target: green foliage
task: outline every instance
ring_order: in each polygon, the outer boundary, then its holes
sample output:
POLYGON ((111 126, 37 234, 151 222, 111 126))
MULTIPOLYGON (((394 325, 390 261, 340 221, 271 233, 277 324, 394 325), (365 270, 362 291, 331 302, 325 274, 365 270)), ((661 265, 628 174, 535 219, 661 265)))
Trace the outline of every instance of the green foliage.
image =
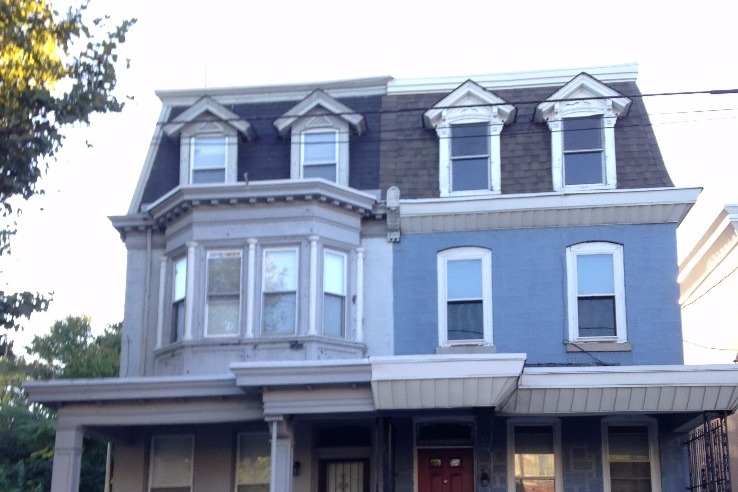
MULTIPOLYGON (((38 181, 61 147, 64 139, 63 128, 72 125, 89 123, 90 114, 122 110, 123 103, 115 97, 117 50, 135 20, 126 20, 108 32, 104 19, 95 19, 88 23, 84 16, 87 4, 60 15, 46 0, 0 0, 0 217, 7 220, 14 212, 12 198, 27 199, 39 192, 38 181)), ((18 330, 18 319, 47 308, 48 298, 37 294, 27 293, 12 294, 0 291, 0 327, 18 330)), ((9 242, 15 230, 7 228, 0 231, 0 255, 9 253, 9 242)), ((6 333, 0 336, 0 356, 11 352, 6 333)))
MULTIPOLYGON (((7 492, 46 491, 50 486, 54 439, 54 412, 38 405, 29 404, 21 385, 24 381, 32 379, 112 377, 118 375, 119 357, 121 342, 121 323, 108 326, 103 335, 93 336, 89 317, 69 317, 55 323, 46 335, 35 337, 27 351, 32 358, 29 362, 22 357, 7 356, 0 358, 0 490, 7 492)), ((80 491, 99 492, 103 488, 106 453, 106 443, 85 439, 82 465, 80 491)))

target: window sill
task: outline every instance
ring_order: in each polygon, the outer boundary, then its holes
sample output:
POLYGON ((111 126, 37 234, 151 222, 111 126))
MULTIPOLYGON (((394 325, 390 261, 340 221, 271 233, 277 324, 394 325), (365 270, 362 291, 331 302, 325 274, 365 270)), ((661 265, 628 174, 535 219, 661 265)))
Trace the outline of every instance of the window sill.
POLYGON ((451 197, 468 197, 479 196, 498 195, 502 194, 500 190, 494 190, 481 189, 477 190, 457 191, 443 191, 439 194, 442 198, 451 197))
POLYGON ((597 341, 584 341, 580 342, 570 342, 566 343, 566 352, 624 352, 631 351, 632 347, 630 342, 619 342, 597 341))
POLYGON ((493 345, 483 345, 479 344, 475 345, 470 344, 466 345, 456 345, 438 346, 436 349, 436 354, 473 354, 496 353, 496 347, 493 345))

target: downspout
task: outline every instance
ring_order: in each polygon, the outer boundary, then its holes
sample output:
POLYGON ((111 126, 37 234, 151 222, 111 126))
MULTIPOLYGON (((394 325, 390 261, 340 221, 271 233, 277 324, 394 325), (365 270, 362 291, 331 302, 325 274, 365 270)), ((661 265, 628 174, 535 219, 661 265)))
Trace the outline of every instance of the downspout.
POLYGON ((104 492, 111 492, 112 467, 112 443, 108 441, 107 444, 106 460, 105 473, 104 492))

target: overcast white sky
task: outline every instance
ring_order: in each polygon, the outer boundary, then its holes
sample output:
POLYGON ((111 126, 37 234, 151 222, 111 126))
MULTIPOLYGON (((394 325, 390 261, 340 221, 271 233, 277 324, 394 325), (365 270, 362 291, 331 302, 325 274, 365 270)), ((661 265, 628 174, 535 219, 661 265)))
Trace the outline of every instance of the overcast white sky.
MULTIPOLYGON (((660 2, 528 1, 511 2, 458 0, 451 2, 384 0, 361 2, 314 0, 250 1, 220 0, 192 3, 176 0, 92 0, 91 10, 109 14, 114 19, 139 18, 121 52, 131 60, 131 68, 119 74, 119 94, 134 96, 122 113, 94 118, 90 127, 70 132, 62 154, 41 183, 47 193, 25 204, 11 254, 0 262, 1 288, 54 292, 54 300, 48 313, 35 315, 17 341, 19 347, 66 315, 91 315, 96 330, 122 319, 125 281, 125 249, 106 216, 125 214, 145 158, 160 107, 153 90, 160 89, 276 84, 386 75, 402 78, 478 74, 554 68, 582 67, 639 62, 639 87, 646 93, 738 88, 734 2, 706 0, 680 8, 660 2)), ((735 142, 738 137, 738 96, 734 95, 651 97, 645 100, 668 168, 676 186, 704 186, 696 212, 685 224, 688 231, 704 228, 723 202, 738 202, 735 142)), ((680 236, 682 251, 689 240, 680 236)))

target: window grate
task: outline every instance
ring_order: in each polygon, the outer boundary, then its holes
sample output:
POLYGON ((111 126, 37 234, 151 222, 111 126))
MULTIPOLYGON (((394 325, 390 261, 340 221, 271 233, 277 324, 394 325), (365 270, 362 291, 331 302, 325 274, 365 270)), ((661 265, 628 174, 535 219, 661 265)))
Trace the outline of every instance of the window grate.
POLYGON ((688 451, 690 484, 687 490, 697 492, 732 492, 730 477, 730 464, 726 416, 717 416, 705 414, 703 424, 690 431, 686 444, 688 451))

